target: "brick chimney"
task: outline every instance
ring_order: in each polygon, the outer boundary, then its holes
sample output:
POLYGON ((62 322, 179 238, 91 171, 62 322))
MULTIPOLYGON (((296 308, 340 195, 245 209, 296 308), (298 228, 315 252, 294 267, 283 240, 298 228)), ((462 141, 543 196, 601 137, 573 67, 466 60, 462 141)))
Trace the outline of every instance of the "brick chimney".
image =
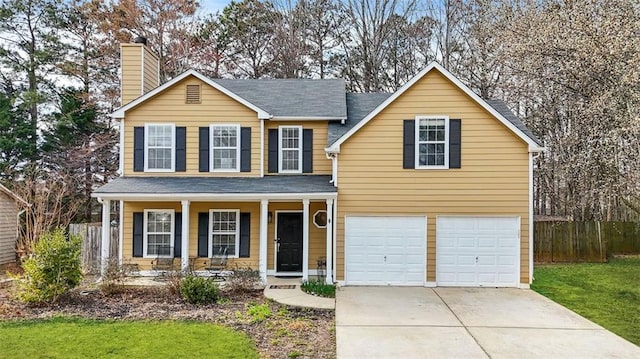
POLYGON ((140 37, 136 37, 132 43, 121 43, 121 105, 125 105, 140 96, 159 86, 159 59, 157 55, 147 47, 147 42, 146 38, 140 37))

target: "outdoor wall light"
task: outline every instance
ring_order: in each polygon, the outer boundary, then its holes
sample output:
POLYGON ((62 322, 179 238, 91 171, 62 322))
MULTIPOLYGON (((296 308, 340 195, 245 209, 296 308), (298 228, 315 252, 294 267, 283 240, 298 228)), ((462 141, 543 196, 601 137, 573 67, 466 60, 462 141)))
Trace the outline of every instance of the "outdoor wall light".
POLYGON ((268 223, 272 223, 273 218, 273 214, 272 212, 268 212, 268 223))

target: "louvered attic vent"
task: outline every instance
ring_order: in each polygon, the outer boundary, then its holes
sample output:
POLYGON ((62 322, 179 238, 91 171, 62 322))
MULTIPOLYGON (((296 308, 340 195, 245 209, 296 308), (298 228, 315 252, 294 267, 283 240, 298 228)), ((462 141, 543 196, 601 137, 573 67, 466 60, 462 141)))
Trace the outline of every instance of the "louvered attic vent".
POLYGON ((201 103, 201 100, 200 85, 186 85, 186 103, 189 104, 197 104, 201 103))

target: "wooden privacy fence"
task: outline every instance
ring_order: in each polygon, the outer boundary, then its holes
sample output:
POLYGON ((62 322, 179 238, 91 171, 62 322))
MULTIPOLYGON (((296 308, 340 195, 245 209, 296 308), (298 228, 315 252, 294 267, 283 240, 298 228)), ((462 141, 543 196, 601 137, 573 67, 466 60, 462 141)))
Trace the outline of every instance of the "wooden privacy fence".
POLYGON ((577 222, 546 221, 534 223, 534 262, 605 262, 610 254, 640 254, 640 222, 577 222))
MULTIPOLYGON (((99 272, 100 266, 100 257, 102 245, 102 227, 100 223, 86 223, 82 224, 70 224, 69 229, 69 234, 78 235, 82 238, 82 266, 84 271, 88 273, 95 273, 99 272)), ((110 258, 118 259, 119 227, 111 227, 110 258)))

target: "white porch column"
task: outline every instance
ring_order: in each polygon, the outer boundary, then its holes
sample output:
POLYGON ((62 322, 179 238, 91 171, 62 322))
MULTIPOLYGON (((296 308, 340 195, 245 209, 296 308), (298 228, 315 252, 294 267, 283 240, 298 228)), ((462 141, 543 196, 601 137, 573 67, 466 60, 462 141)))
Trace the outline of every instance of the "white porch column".
POLYGON ((181 246, 181 271, 186 272, 189 268, 189 236, 190 214, 190 201, 186 200, 181 201, 182 209, 182 226, 181 239, 182 237, 181 246))
POLYGON ((308 281, 309 265, 309 207, 310 199, 303 199, 303 260, 302 267, 303 265, 302 277, 302 281, 308 281))
POLYGON ((102 221, 101 260, 101 274, 103 277, 106 273, 108 266, 109 257, 110 249, 110 236, 111 230, 110 225, 110 200, 102 200, 102 221))
POLYGON ((333 252, 332 250, 333 224, 333 199, 326 199, 326 211, 327 215, 326 230, 326 281, 327 284, 333 284, 333 260, 332 256, 333 252))
POLYGON ((268 208, 269 200, 261 200, 260 223, 260 235, 259 258, 259 270, 262 282, 265 284, 267 283, 267 245, 268 241, 267 237, 268 219, 268 208))

